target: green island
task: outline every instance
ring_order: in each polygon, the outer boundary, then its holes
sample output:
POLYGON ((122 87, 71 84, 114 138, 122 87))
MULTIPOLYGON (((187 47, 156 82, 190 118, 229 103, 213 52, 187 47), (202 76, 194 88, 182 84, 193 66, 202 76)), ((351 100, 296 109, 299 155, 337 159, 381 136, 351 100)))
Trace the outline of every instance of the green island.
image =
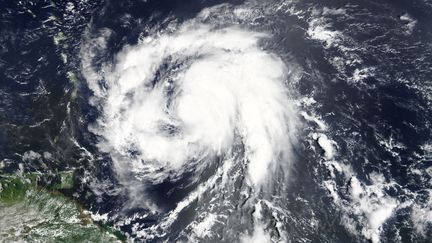
POLYGON ((60 182, 47 187, 42 187, 38 185, 38 179, 44 175, 38 174, 10 175, 0 175, 0 239, 4 242, 124 242, 126 237, 111 227, 99 222, 94 222, 90 216, 78 203, 59 192, 59 190, 72 188, 73 182, 73 173, 69 172, 63 172, 59 174, 60 178, 60 182))

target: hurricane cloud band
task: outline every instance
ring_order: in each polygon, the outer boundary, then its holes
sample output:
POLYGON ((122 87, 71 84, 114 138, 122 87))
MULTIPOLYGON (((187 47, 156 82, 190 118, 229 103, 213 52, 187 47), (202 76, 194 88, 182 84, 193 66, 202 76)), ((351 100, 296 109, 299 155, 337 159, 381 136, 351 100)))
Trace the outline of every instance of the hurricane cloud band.
POLYGON ((279 57, 262 49, 259 44, 261 39, 267 38, 266 34, 244 30, 234 27, 218 29, 208 25, 185 24, 173 33, 155 35, 143 39, 138 45, 126 47, 118 55, 110 71, 105 71, 103 88, 89 70, 85 72, 90 87, 94 92, 95 98, 101 104, 102 114, 92 131, 101 136, 99 148, 103 151, 110 153, 120 168, 136 172, 149 178, 156 174, 160 176, 166 172, 179 173, 192 164, 199 166, 216 157, 233 157, 236 152, 234 148, 237 143, 243 146, 243 159, 247 164, 248 172, 247 177, 250 184, 256 187, 262 185, 271 171, 275 170, 280 162, 287 163, 291 147, 290 138, 293 132, 295 112, 284 83, 286 79, 287 68, 279 57))

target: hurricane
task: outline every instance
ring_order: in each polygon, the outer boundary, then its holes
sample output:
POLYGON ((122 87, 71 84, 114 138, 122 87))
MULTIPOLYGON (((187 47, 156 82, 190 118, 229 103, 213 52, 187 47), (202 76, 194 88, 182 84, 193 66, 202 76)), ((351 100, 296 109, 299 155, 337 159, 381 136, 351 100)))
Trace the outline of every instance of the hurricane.
POLYGON ((156 182, 169 174, 174 177, 190 167, 202 168, 216 157, 231 159, 238 150, 234 145, 242 144, 244 154, 240 158, 248 162, 248 183, 258 189, 276 169, 289 163, 290 146, 293 135, 296 113, 285 86, 287 67, 278 57, 260 48, 259 41, 267 35, 232 27, 217 29, 211 26, 186 24, 176 32, 155 37, 149 36, 142 40, 138 45, 127 47, 118 54, 111 70, 104 74, 104 88, 91 84, 103 110, 103 116, 93 130, 102 137, 99 146, 102 150, 110 153, 115 159, 119 170, 126 169, 137 173, 141 179, 148 178, 156 182))
POLYGON ((37 1, 0 1, 0 242, 214 242, 267 243, 306 242, 432 242, 432 45, 432 3, 428 0, 347 0, 341 1, 299 0, 93 0, 75 0, 61 1, 41 0, 37 1))
POLYGON ((125 47, 115 55, 113 63, 105 63, 106 70, 100 75, 94 72, 84 57, 83 66, 86 70, 88 83, 95 95, 92 99, 93 104, 100 108, 101 116, 89 129, 99 136, 98 148, 109 154, 114 162, 115 171, 121 183, 128 188, 132 203, 145 205, 155 212, 161 212, 156 203, 146 199, 146 187, 160 184, 167 180, 173 183, 183 179, 187 174, 189 183, 201 181, 201 175, 210 169, 219 167, 227 169, 234 164, 242 164, 245 168, 244 175, 252 197, 257 198, 260 193, 269 195, 268 190, 275 182, 274 177, 288 178, 298 118, 293 98, 287 88, 289 68, 279 57, 261 46, 263 40, 270 38, 269 34, 243 29, 235 26, 221 27, 188 21, 169 33, 160 33, 144 37, 135 45, 125 47))

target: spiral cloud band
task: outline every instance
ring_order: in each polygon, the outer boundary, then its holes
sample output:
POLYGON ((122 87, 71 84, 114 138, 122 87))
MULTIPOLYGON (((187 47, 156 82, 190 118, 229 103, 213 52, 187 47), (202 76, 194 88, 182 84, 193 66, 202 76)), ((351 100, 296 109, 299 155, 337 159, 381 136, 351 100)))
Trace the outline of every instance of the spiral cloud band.
POLYGON ((256 188, 262 185, 271 172, 277 168, 279 163, 287 163, 290 150, 290 136, 294 122, 293 107, 284 84, 286 78, 287 68, 280 58, 264 50, 259 45, 259 41, 267 35, 232 27, 217 29, 209 25, 185 24, 173 33, 152 36, 142 39, 138 45, 126 47, 119 54, 110 71, 105 72, 103 88, 96 79, 88 78, 89 84, 101 106, 103 115, 93 129, 101 138, 100 149, 111 154, 120 169, 133 172, 147 178, 155 179, 165 175, 179 173, 193 165, 197 167, 204 165, 212 158, 219 157, 225 158, 236 156, 238 145, 242 147, 242 160, 248 167, 247 182, 256 188))

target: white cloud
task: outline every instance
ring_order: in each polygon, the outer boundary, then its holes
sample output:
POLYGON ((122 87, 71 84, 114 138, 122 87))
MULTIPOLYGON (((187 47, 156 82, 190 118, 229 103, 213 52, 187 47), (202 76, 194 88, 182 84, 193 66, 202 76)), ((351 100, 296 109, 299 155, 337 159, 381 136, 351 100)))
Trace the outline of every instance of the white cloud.
MULTIPOLYGON (((132 171, 142 179, 148 179, 154 183, 174 174, 179 174, 189 168, 202 167, 216 155, 230 156, 235 140, 241 140, 245 146, 245 158, 248 163, 248 182, 258 188, 265 182, 271 171, 276 169, 279 161, 289 159, 291 139, 294 135, 296 114, 284 84, 288 67, 277 57, 259 47, 259 40, 268 36, 266 34, 243 30, 235 27, 216 29, 212 26, 188 22, 172 34, 160 34, 145 38, 139 45, 128 47, 118 54, 114 65, 106 64, 106 68, 112 66, 110 70, 104 70, 104 75, 94 71, 91 65, 91 52, 83 52, 83 67, 89 86, 94 92, 96 104, 101 104, 103 114, 91 130, 102 137, 98 145, 101 150, 111 154, 119 174, 128 174, 132 171), (103 78, 105 82, 103 89, 99 83, 103 78)), ((102 47, 106 44, 106 38, 100 38, 91 46, 102 47)), ((108 30, 103 36, 109 36, 108 30)))

